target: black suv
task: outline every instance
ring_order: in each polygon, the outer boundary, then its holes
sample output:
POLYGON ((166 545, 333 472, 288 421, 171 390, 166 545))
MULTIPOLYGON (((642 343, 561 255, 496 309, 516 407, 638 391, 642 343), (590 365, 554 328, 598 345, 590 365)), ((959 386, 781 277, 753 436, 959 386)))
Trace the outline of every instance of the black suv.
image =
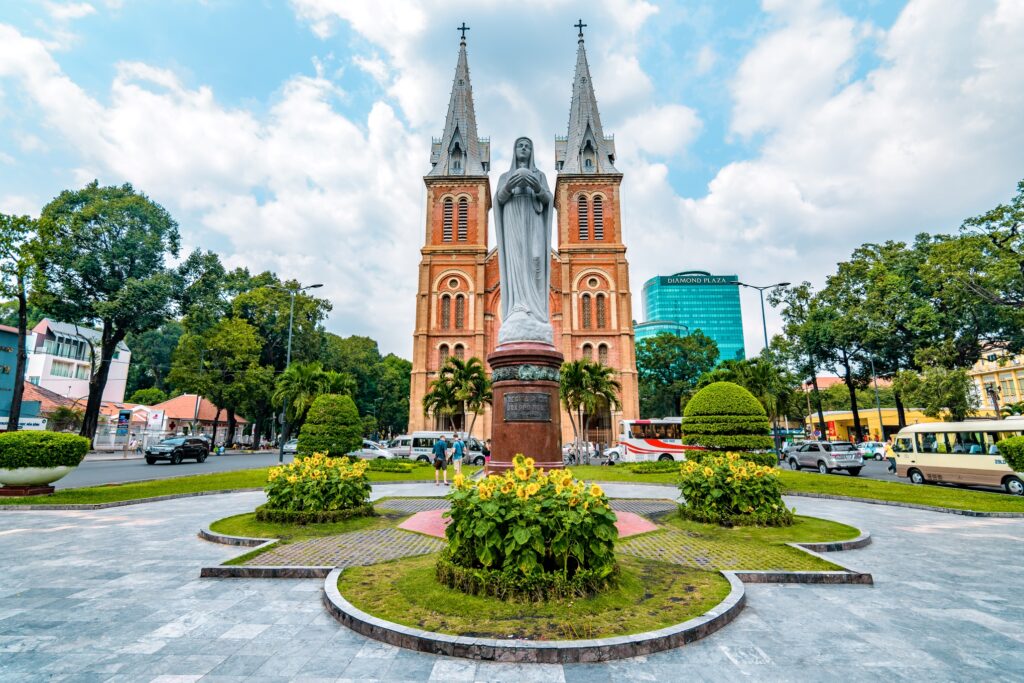
POLYGON ((199 463, 204 462, 209 454, 209 447, 205 439, 195 437, 176 437, 163 440, 151 446, 146 450, 145 457, 147 464, 152 465, 158 460, 169 460, 171 464, 178 464, 184 459, 194 459, 199 463))

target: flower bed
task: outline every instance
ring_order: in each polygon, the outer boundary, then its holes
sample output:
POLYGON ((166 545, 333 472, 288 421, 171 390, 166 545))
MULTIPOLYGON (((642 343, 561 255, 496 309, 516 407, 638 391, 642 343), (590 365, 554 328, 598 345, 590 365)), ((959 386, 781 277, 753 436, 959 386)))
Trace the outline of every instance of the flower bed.
POLYGON ((533 459, 519 456, 514 459, 515 467, 502 476, 493 475, 479 482, 471 482, 457 474, 453 491, 448 496, 453 508, 446 514, 453 521, 446 529, 448 546, 437 563, 437 579, 445 585, 472 594, 485 594, 504 599, 537 600, 593 595, 616 583, 619 574, 614 554, 616 516, 600 486, 575 480, 569 470, 544 471, 535 469, 533 459))
POLYGON ((371 487, 367 476, 368 462, 359 460, 351 461, 347 457, 331 458, 320 452, 289 464, 270 468, 265 489, 268 501, 257 514, 261 521, 286 521, 299 524, 320 521, 334 521, 358 514, 373 513, 369 502, 371 487))
POLYGON ((726 526, 741 525, 785 526, 793 524, 793 512, 786 508, 781 496, 782 489, 776 469, 745 460, 736 452, 706 457, 699 462, 688 461, 680 466, 681 478, 679 486, 684 502, 680 507, 680 514, 689 519, 726 526))

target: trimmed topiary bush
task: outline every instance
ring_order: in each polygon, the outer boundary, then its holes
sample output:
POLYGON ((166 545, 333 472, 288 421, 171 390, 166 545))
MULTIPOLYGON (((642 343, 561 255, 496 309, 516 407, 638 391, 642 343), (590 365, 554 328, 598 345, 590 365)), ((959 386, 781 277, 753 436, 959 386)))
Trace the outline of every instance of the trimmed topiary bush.
POLYGON ((74 467, 80 464, 89 450, 89 439, 77 435, 43 431, 18 431, 0 433, 0 469, 37 468, 48 468, 61 466, 74 467))
POLYGON ((730 382, 715 382, 698 391, 687 403, 682 421, 683 443, 701 446, 713 451, 748 451, 772 448, 773 444, 770 435, 770 425, 766 412, 758 400, 746 388, 730 382))
POLYGON ((680 506, 680 515, 695 521, 730 526, 739 525, 788 526, 794 522, 793 512, 785 507, 777 471, 774 467, 763 466, 742 458, 738 453, 713 453, 698 461, 689 460, 680 467, 681 480, 679 486, 684 501, 680 506))
POLYGON ((1000 453, 1004 458, 1008 466, 1015 472, 1024 472, 1024 436, 1018 436, 1000 440, 996 445, 1000 453))
MULTIPOLYGON (((778 465, 778 460, 774 452, 746 452, 742 454, 743 459, 750 461, 762 466, 775 467, 778 465)), ((688 450, 686 453, 688 460, 692 460, 699 463, 705 458, 719 456, 722 452, 709 450, 705 451, 698 451, 688 450)))
POLYGON ((331 457, 340 457, 360 448, 362 444, 362 423, 355 404, 351 397, 346 395, 326 394, 315 399, 307 415, 306 421, 299 434, 297 448, 297 457, 304 457, 316 453, 323 453, 331 457))

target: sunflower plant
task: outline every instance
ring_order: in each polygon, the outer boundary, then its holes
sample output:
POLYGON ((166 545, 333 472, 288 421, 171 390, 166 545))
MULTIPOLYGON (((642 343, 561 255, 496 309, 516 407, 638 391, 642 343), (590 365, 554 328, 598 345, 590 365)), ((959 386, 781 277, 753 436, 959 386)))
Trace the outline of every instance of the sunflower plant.
POLYGON ((681 478, 679 486, 684 501, 679 508, 683 516, 696 521, 720 524, 724 526, 743 525, 785 526, 793 524, 793 514, 782 501, 782 488, 775 468, 758 464, 744 459, 737 453, 705 456, 698 461, 688 460, 680 466, 681 478))
POLYGON ((315 453, 292 463, 269 468, 265 490, 268 500, 266 507, 271 509, 294 512, 326 512, 346 510, 366 506, 369 502, 371 488, 366 472, 369 464, 364 460, 351 460, 347 457, 332 458, 323 453, 315 453))
MULTIPOLYGON (((534 467, 534 459, 516 455, 513 467, 502 476, 492 475, 475 483, 457 474, 450 494, 451 510, 445 514, 452 519, 446 530, 448 546, 440 564, 472 572, 496 572, 504 575, 504 583, 511 594, 523 589, 539 596, 548 596, 553 585, 557 594, 577 594, 611 581, 616 573, 614 546, 617 537, 616 516, 600 486, 575 479, 569 469, 546 471, 534 467)), ((501 584, 503 580, 490 577, 488 582, 501 584)), ((449 584, 461 582, 449 576, 449 584)), ((444 573, 439 566, 439 578, 444 573)))

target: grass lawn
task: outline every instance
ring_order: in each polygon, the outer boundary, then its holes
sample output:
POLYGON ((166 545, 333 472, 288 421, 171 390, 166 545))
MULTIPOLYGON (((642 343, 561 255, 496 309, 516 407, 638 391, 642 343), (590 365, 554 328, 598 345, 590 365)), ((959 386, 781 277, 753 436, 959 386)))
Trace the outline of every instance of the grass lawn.
POLYGON ((734 570, 825 571, 842 569, 841 567, 784 544, 791 542, 815 542, 847 540, 858 536, 858 530, 846 525, 816 518, 797 516, 794 525, 787 527, 739 527, 727 528, 690 521, 675 513, 659 521, 668 529, 621 541, 618 546, 622 552, 650 558, 660 558, 708 568, 734 570))
MULTIPOLYGON (((262 488, 266 481, 268 467, 204 475, 195 475, 140 482, 58 490, 53 495, 10 498, 0 498, 0 505, 67 504, 90 504, 114 502, 185 493, 252 488, 262 488)), ((433 479, 433 469, 426 467, 417 467, 411 473, 367 472, 370 482, 428 481, 433 479)), ((480 468, 466 465, 464 472, 468 475, 480 468)))
POLYGON ((679 477, 678 470, 672 472, 648 474, 635 474, 630 471, 629 465, 620 465, 611 466, 579 465, 568 467, 577 478, 589 481, 607 481, 641 483, 675 484, 679 477))
POLYGON ((228 535, 255 538, 275 538, 285 542, 291 542, 363 530, 390 527, 396 523, 396 516, 355 517, 337 522, 301 525, 282 523, 262 522, 257 520, 253 512, 220 519, 210 525, 211 531, 228 535))
POLYGON ((470 595, 443 586, 436 581, 434 567, 437 555, 425 555, 364 567, 352 567, 341 574, 338 586, 343 596, 358 608, 381 618, 408 626, 451 634, 498 638, 550 639, 590 639, 645 632, 681 622, 704 613, 723 600, 729 591, 729 583, 717 572, 691 570, 661 562, 621 556, 622 579, 618 588, 596 597, 570 601, 554 601, 546 603, 520 603, 470 595))
POLYGON ((826 475, 780 470, 780 478, 786 492, 807 492, 891 501, 986 512, 1013 512, 1024 513, 1024 497, 997 493, 982 492, 937 485, 915 485, 908 483, 880 481, 839 475, 826 475))

